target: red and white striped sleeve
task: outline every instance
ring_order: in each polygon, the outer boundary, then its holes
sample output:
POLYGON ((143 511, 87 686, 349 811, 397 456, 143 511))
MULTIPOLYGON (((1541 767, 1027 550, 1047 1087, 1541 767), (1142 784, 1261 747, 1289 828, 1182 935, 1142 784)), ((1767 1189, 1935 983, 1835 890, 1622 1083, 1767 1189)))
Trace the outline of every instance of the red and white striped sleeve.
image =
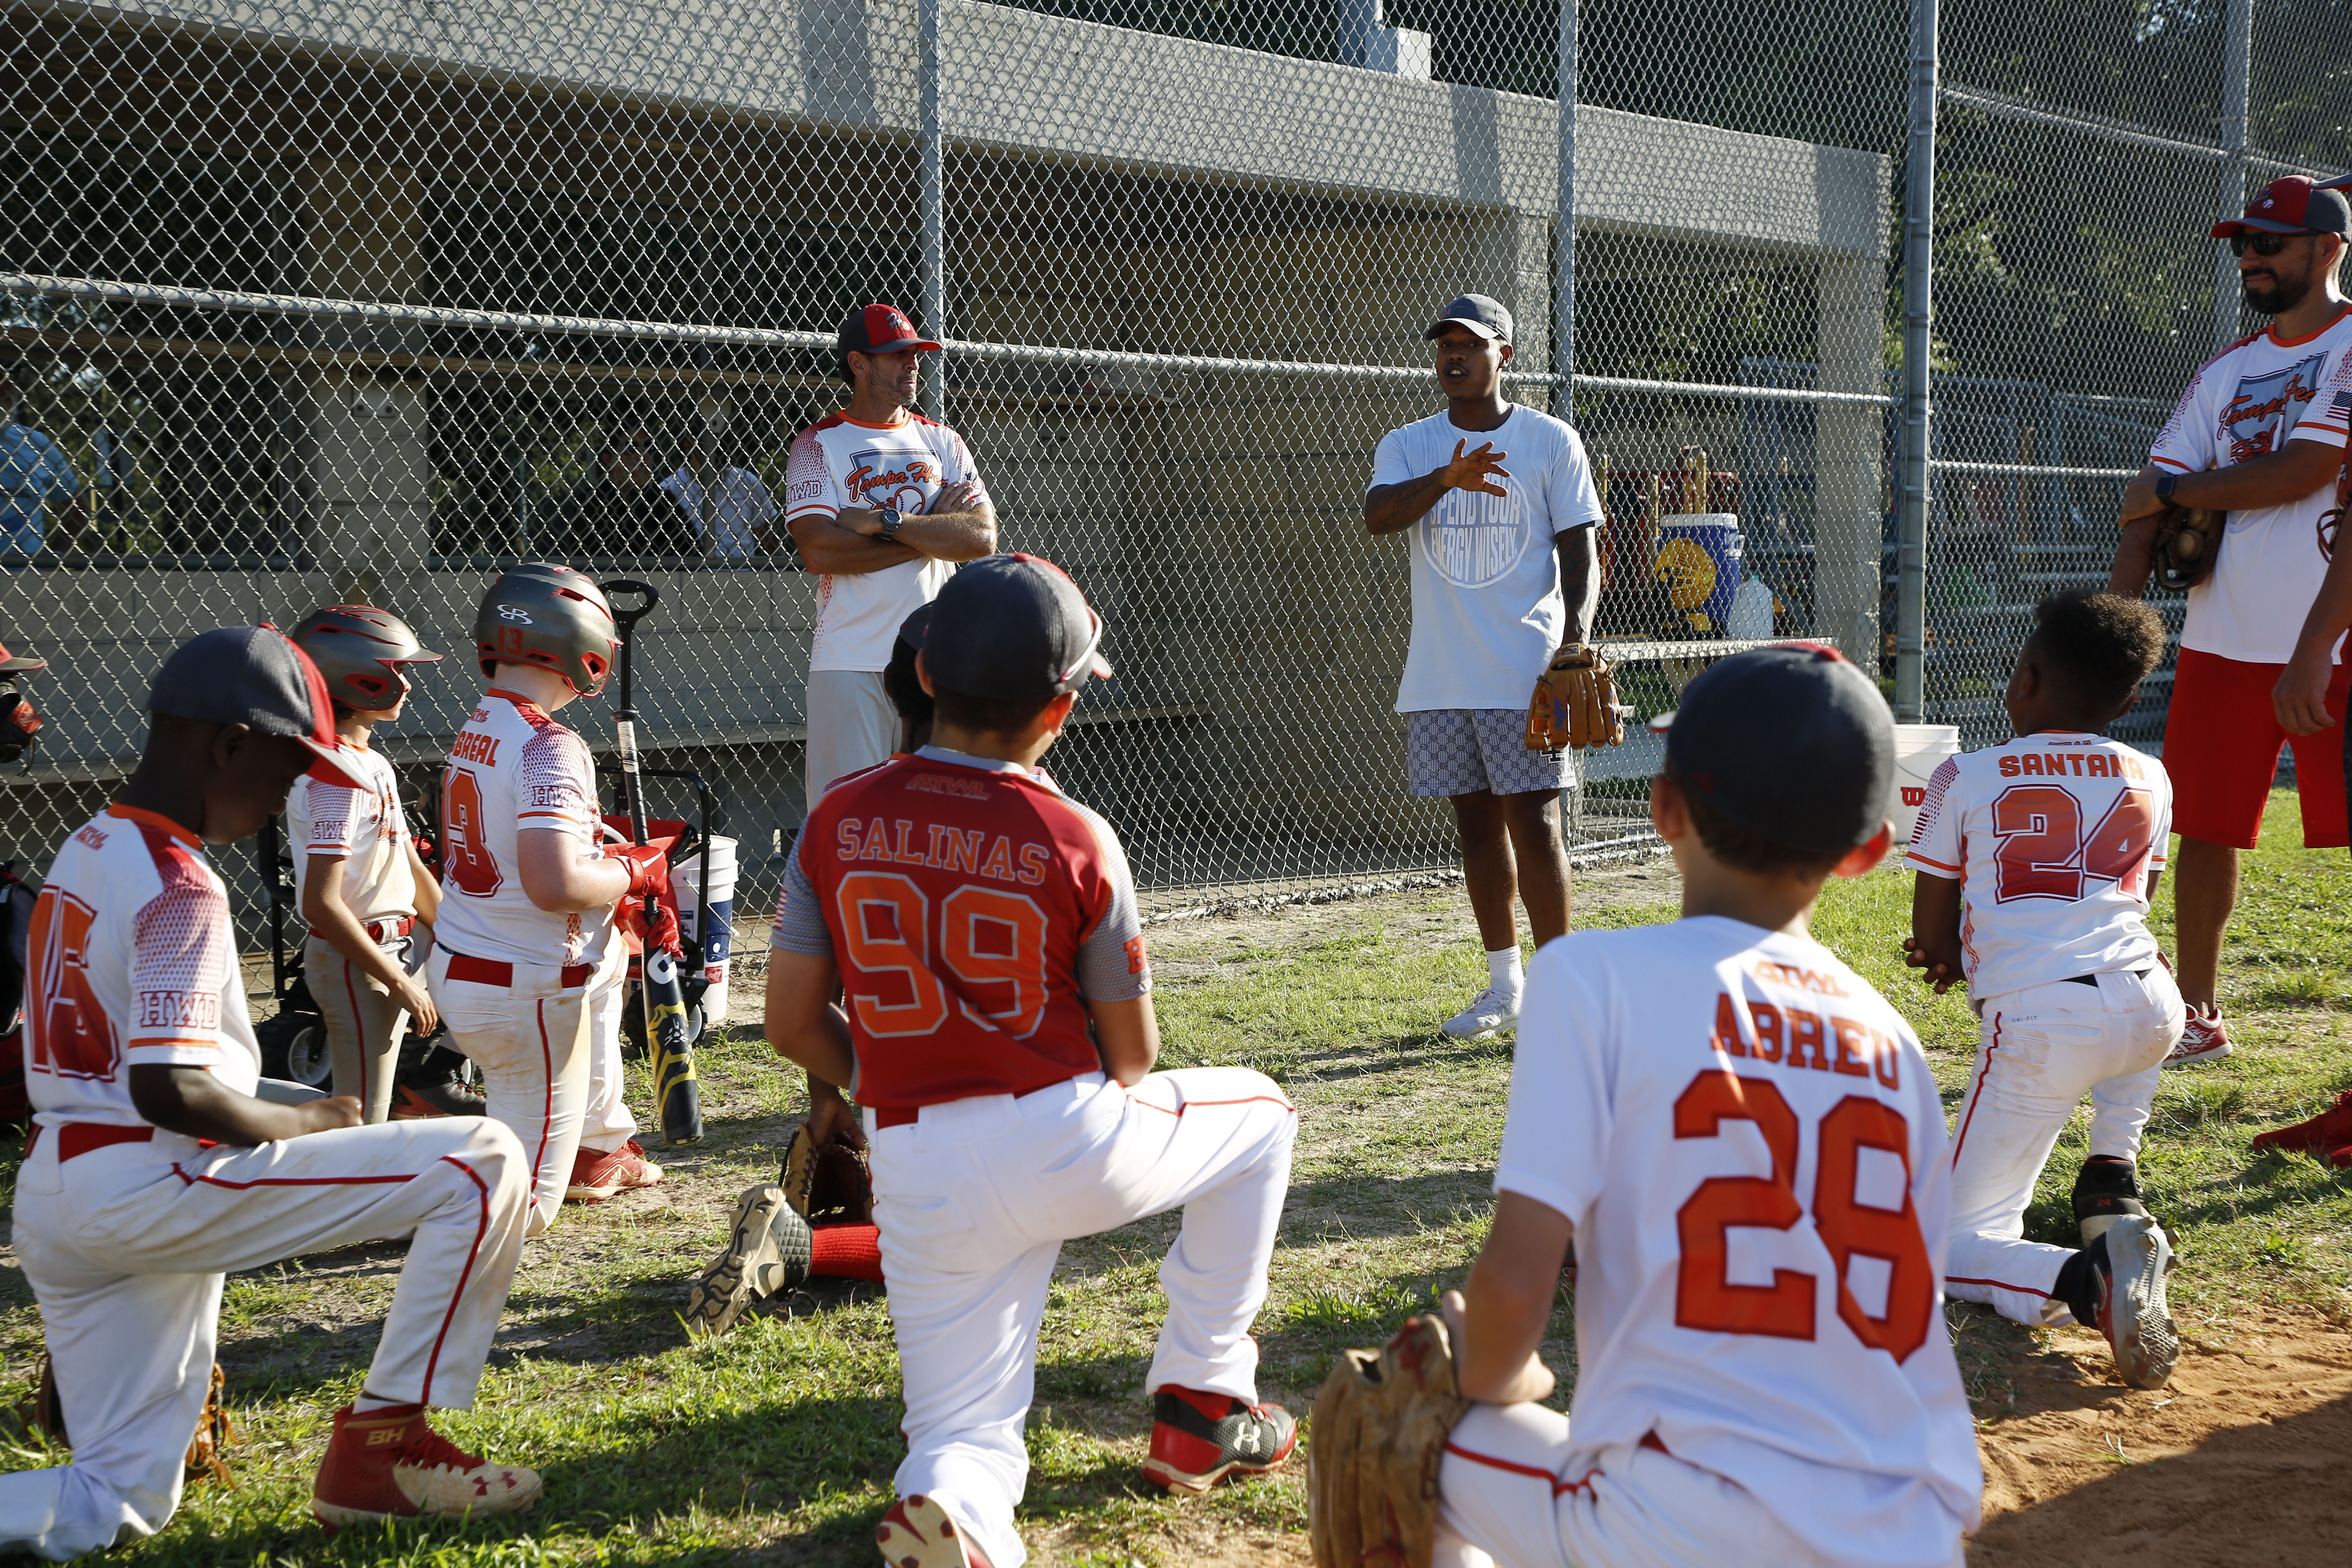
POLYGON ((164 886, 135 915, 131 971, 132 1017, 125 1055, 130 1061, 210 1067, 219 1058, 222 995, 234 966, 233 928, 226 898, 219 883, 188 858, 172 855, 160 863, 164 886))
POLYGON ((551 723, 536 731, 518 757, 517 822, 518 828, 569 828, 593 840, 600 819, 588 751, 575 732, 551 723))
POLYGON ((1964 877, 1964 850, 1961 835, 1964 803, 1950 796, 1958 777, 1958 757, 1948 757, 1931 773, 1906 863, 1906 868, 1951 880, 1964 877))

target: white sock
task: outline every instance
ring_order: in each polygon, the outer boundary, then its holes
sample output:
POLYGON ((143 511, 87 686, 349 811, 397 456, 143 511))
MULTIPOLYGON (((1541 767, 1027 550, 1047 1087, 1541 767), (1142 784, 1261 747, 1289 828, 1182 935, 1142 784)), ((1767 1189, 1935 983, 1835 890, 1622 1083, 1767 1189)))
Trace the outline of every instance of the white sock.
POLYGON ((1523 993, 1524 982, 1521 950, 1515 942, 1505 949, 1489 951, 1486 953, 1490 973, 1490 984, 1498 998, 1516 1005, 1523 993))
POLYGON ((353 1400, 352 1407, 354 1414, 365 1414, 390 1408, 404 1407, 404 1402, 394 1401, 362 1393, 353 1400))

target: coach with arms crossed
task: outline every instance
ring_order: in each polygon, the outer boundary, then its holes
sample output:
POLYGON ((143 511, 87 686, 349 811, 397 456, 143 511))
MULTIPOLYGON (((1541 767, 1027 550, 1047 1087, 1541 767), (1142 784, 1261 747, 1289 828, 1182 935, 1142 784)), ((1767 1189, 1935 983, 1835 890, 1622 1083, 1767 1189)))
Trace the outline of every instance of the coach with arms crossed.
POLYGON ((2189 1010, 2187 1030, 2166 1066, 2180 1066, 2231 1054, 2216 998, 2221 942, 2238 894, 2240 851, 2254 846, 2282 741, 2293 744, 2307 847, 2347 844, 2344 760, 2336 739, 2315 734, 2344 721, 2347 679, 2333 626, 2318 638, 2298 637, 2327 567, 2318 530, 2346 455, 2347 364, 2352 364, 2352 309, 2337 285, 2352 217, 2342 195, 2289 176, 2258 193, 2241 217, 2212 228, 2236 252, 2246 304, 2273 318, 2269 329, 2228 348, 2198 372, 2126 495, 2110 591, 2136 597, 2148 581, 2158 518, 2166 502, 2229 513, 2212 574, 2189 592, 2162 759, 2175 789, 2177 976, 2189 1010))
POLYGON ((1490 967, 1490 986, 1443 1026, 1449 1037, 1475 1038, 1515 1024, 1524 981, 1513 908, 1516 889, 1538 946, 1569 931, 1570 873, 1560 833, 1559 794, 1576 781, 1568 752, 1525 749, 1528 698, 1559 647, 1588 640, 1600 588, 1593 526, 1603 517, 1580 437, 1566 422, 1504 400, 1500 375, 1512 356, 1513 318, 1498 301, 1475 293, 1455 299, 1426 332, 1447 410, 1388 433, 1379 445, 1364 511, 1368 531, 1377 536, 1411 531, 1412 632, 1396 709, 1408 717, 1408 787, 1413 795, 1450 797, 1458 825, 1467 889, 1490 967))
POLYGON ((919 380, 919 354, 941 346, 919 336, 906 314, 886 304, 867 304, 848 316, 837 336, 837 370, 852 389, 848 406, 800 434, 788 461, 786 520, 806 570, 822 575, 807 687, 806 796, 810 807, 835 780, 883 763, 896 747, 900 721, 882 685, 899 626, 914 609, 934 599, 958 563, 990 555, 996 547, 996 515, 966 444, 955 431, 910 411, 919 380))

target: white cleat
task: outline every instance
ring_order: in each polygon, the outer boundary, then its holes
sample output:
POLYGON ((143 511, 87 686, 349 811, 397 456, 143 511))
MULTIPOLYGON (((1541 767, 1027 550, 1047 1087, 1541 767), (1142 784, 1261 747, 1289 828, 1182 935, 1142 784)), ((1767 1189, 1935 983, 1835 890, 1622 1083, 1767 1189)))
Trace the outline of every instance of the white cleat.
POLYGON ((1502 998, 1491 986, 1482 992, 1468 1008, 1448 1019, 1441 1028, 1448 1037, 1468 1040, 1482 1038, 1502 1030, 1515 1028, 1518 1015, 1517 1000, 1502 998))

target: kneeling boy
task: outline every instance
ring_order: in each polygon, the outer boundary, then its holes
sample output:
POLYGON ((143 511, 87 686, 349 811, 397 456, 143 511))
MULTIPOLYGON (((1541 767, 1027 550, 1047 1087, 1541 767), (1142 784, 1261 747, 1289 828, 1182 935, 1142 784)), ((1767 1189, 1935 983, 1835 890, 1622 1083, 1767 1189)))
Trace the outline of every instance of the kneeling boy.
POLYGON ((225 888, 205 848, 250 837, 307 770, 362 788, 341 771, 324 680, 296 646, 268 626, 203 633, 171 655, 153 681, 146 752, 114 803, 73 834, 53 862, 32 919, 26 1058, 37 1126, 16 1185, 14 1241, 37 1300, 74 1458, 68 1466, 0 1476, 0 1547, 59 1561, 160 1531, 177 1507, 189 1438, 207 1396, 224 1274, 356 1243, 405 1237, 410 1243, 373 1363, 355 1404, 337 1411, 311 1505, 330 1527, 394 1515, 505 1513, 530 1507, 542 1489, 537 1473, 463 1454, 425 1422, 424 1405, 470 1406, 523 1240, 529 1165, 510 1131, 474 1118, 362 1125, 360 1102, 346 1096, 287 1106, 254 1099, 260 1068, 225 888))
POLYGON ((1146 1385, 1156 1416, 1145 1478, 1189 1492, 1281 1464, 1296 1443, 1292 1416, 1257 1400, 1252 1321, 1261 1303, 1287 1176, 1297 1115, 1275 1082, 1252 1070, 1219 1067, 1152 1074, 1159 1041, 1132 880, 1114 831, 1035 773, 1089 675, 1108 675, 1097 654, 1103 625, 1066 574, 1042 559, 1012 554, 967 564, 936 598, 919 667, 937 702, 932 744, 836 783, 813 808, 790 859, 769 965, 766 1037, 833 1099, 847 1087, 862 1107, 871 1153, 879 1241, 901 1364, 908 1453, 895 1479, 899 1499, 877 1532, 886 1558, 900 1568, 1018 1568, 1026 1556, 1013 1521, 1028 1469, 1024 1434, 1046 1290, 1061 1242, 1181 1207, 1183 1228, 1160 1269, 1170 1307, 1146 1385))
POLYGON ((1437 1563, 1448 1568, 1810 1563, 1958 1568, 1983 1486, 1975 1436, 1940 1306, 1948 1146, 1937 1089, 1911 1031, 1873 988, 1809 935, 1809 912, 1828 876, 1865 873, 1885 850, 1894 773, 1891 721, 1873 684, 1832 651, 1796 644, 1730 657, 1693 680, 1670 724, 1664 771, 1652 784, 1651 817, 1684 877, 1683 919, 1670 924, 1574 934, 1546 944, 1531 965, 1498 1171, 1496 1220, 1462 1296, 1450 1297, 1463 1394, 1478 1403, 1453 1431, 1441 1465, 1437 1563), (1538 1357, 1570 1240, 1577 1242, 1580 1376, 1568 1418, 1539 1405, 1553 1380, 1538 1357))
POLYGON ((2135 1162, 2163 1063, 2183 1034, 2187 1009, 2145 921, 2166 860, 2172 791, 2163 765, 2097 732, 2129 709, 2165 647, 2158 613, 2137 599, 2077 591, 2043 599, 2005 694, 2016 740, 1944 761, 1931 776, 1907 865, 1917 873, 1907 959, 1941 992, 1964 973, 1980 1022, 1980 1046, 1956 1125, 1948 1289, 2024 1324, 2082 1322, 2107 1337, 2123 1379, 2136 1387, 2162 1387, 2179 1349, 2164 1299, 2170 1243, 2139 1201, 2135 1162), (2089 1155, 2077 1177, 2073 1202, 2085 1246, 2081 1251, 2023 1239, 2023 1215, 2057 1137, 2085 1093, 2093 1102, 2089 1155))

